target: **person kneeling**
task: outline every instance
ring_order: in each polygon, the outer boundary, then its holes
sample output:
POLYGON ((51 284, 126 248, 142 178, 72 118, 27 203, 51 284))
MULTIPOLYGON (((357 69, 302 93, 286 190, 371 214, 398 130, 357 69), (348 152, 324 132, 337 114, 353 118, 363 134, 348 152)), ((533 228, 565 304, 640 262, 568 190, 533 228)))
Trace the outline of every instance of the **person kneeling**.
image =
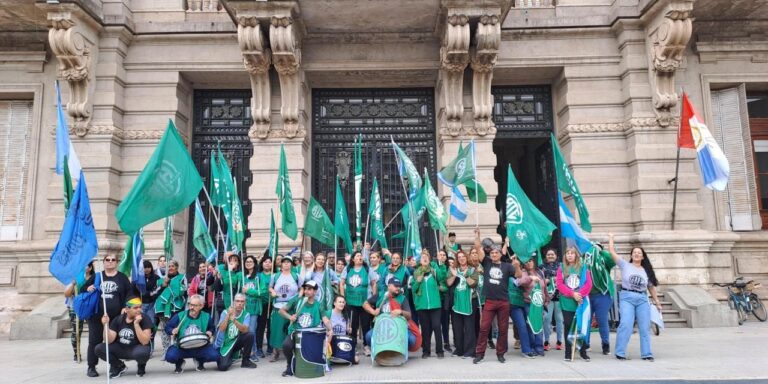
POLYGON ((249 331, 250 315, 244 310, 246 297, 242 292, 235 295, 233 306, 222 312, 220 321, 218 327, 217 345, 219 346, 220 358, 218 359, 217 366, 220 371, 226 371, 232 365, 235 353, 239 351, 242 358, 241 368, 257 368, 256 364, 250 361, 250 357, 254 339, 254 334, 249 331))
POLYGON ((167 335, 176 337, 176 343, 169 346, 165 356, 165 361, 175 365, 174 373, 182 373, 186 358, 192 358, 197 361, 197 371, 204 371, 204 362, 219 362, 219 353, 210 343, 210 339, 213 335, 215 329, 212 317, 206 312, 202 311, 204 301, 202 295, 191 295, 188 301, 189 310, 176 314, 166 323, 165 330, 167 335))
POLYGON ((128 368, 122 360, 135 360, 138 366, 137 376, 144 377, 146 364, 150 357, 150 338, 153 325, 151 320, 142 316, 142 303, 140 298, 134 297, 127 300, 124 313, 116 317, 110 323, 108 315, 101 316, 103 326, 109 325, 107 332, 107 339, 109 356, 107 356, 107 344, 103 343, 98 344, 95 348, 96 355, 110 364, 110 378, 120 377, 128 368))

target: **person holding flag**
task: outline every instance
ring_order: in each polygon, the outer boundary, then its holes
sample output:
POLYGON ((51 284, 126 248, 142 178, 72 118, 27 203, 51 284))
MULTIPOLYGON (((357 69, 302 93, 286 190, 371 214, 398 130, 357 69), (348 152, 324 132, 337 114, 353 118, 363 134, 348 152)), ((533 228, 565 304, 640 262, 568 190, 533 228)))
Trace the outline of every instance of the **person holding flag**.
MULTIPOLYGON (((561 296, 560 303, 563 313, 565 329, 568 333, 565 339, 565 361, 573 361, 573 351, 580 335, 579 327, 582 325, 576 323, 577 310, 584 300, 588 300, 588 296, 592 287, 592 283, 591 274, 583 264, 577 248, 569 246, 566 250, 564 260, 560 269, 558 269, 556 277, 556 284, 561 296)), ((586 348, 583 343, 580 349, 580 356, 583 360, 590 361, 586 348)), ((591 322, 591 316, 587 321, 591 322)), ((649 325, 646 329, 650 329, 649 325)))
POLYGON ((302 295, 295 297, 279 310, 278 315, 289 322, 287 334, 282 344, 283 351, 287 361, 286 369, 282 374, 283 377, 293 375, 293 370, 292 363, 296 340, 295 333, 305 328, 314 328, 326 323, 327 335, 330 339, 333 335, 332 327, 327 327, 329 320, 323 309, 324 305, 315 299, 319 285, 313 280, 308 280, 302 284, 302 295))
MULTIPOLYGON (((184 310, 186 296, 187 280, 185 275, 179 272, 179 263, 175 260, 168 261, 168 272, 164 278, 162 284, 162 290, 155 303, 155 312, 159 320, 158 328, 164 329, 166 323, 174 315, 184 310)), ((170 337, 162 332, 161 339, 163 347, 166 351, 171 342, 170 337)))
POLYGON ((557 252, 553 249, 548 249, 545 254, 544 263, 540 266, 540 270, 544 277, 547 293, 550 299, 546 309, 544 320, 544 351, 549 351, 550 347, 549 341, 552 330, 552 318, 555 318, 556 347, 557 351, 562 349, 563 326, 563 316, 559 301, 560 295, 555 283, 557 272, 561 265, 558 259, 557 252))
POLYGON ((615 251, 614 235, 609 232, 609 251, 614 261, 621 271, 621 288, 619 305, 620 315, 620 323, 617 331, 615 356, 619 360, 627 360, 626 349, 633 331, 635 320, 637 321, 640 342, 641 356, 642 360, 653 362, 654 358, 651 349, 650 322, 650 309, 648 295, 650 291, 652 303, 661 311, 661 305, 658 299, 656 288, 658 284, 652 265, 645 251, 639 247, 635 247, 631 250, 630 257, 631 263, 623 259, 615 251))
POLYGON ((422 358, 426 358, 431 357, 431 343, 432 333, 434 332, 436 354, 441 360, 444 356, 444 346, 442 338, 441 308, 442 308, 440 291, 445 291, 445 280, 441 278, 437 264, 431 262, 431 257, 428 251, 424 249, 419 260, 419 265, 414 272, 411 289, 416 311, 420 320, 420 324, 424 341, 422 345, 422 358))
POLYGON ((110 362, 111 368, 109 378, 119 377, 125 373, 127 367, 122 360, 135 360, 137 364, 137 376, 141 377, 145 375, 146 364, 150 357, 150 340, 153 323, 148 317, 143 316, 141 308, 142 304, 141 299, 137 297, 129 297, 125 302, 123 311, 113 319, 105 315, 101 317, 102 326, 107 326, 106 339, 95 347, 95 353, 103 360, 110 362))
MULTIPOLYGON (((538 355, 543 355, 543 342, 540 350, 536 350, 541 338, 541 332, 538 338, 536 338, 531 326, 527 322, 529 315, 531 299, 530 301, 530 295, 536 284, 543 280, 535 269, 535 259, 531 258, 523 264, 523 268, 519 277, 512 279, 509 286, 510 315, 519 338, 521 352, 523 357, 528 358, 534 358, 538 355)), ((543 320, 543 317, 539 321, 539 326, 543 320)), ((512 255, 514 261, 517 255, 512 255)))
MULTIPOLYGON (((610 253, 603 249, 602 245, 598 243, 594 243, 592 247, 584 254, 584 262, 590 270, 593 284, 592 289, 589 295, 591 311, 597 320, 601 342, 602 352, 604 356, 610 354, 610 349, 609 338, 610 334, 609 313, 613 305, 613 299, 615 296, 615 285, 610 273, 611 269, 616 266, 610 253)), ((585 342, 587 349, 590 345, 589 337, 585 342)))

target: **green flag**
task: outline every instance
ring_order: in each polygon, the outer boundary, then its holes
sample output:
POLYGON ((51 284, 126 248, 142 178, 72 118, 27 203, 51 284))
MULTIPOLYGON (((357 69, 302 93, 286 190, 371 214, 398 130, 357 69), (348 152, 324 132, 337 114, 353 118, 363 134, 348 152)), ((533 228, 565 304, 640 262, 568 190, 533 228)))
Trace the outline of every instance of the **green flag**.
MULTIPOLYGON (((229 202, 226 189, 224 187, 223 179, 222 179, 217 152, 211 151, 210 162, 210 184, 209 188, 211 204, 216 207, 220 207, 229 202)), ((220 157, 221 155, 220 146, 217 150, 220 157)))
POLYGON ((423 197, 426 207, 428 213, 428 217, 430 225, 434 230, 438 230, 444 233, 447 232, 446 226, 448 218, 448 213, 444 208, 441 201, 432 187, 427 172, 426 167, 424 170, 424 185, 422 189, 423 197))
POLYGON ((350 233, 347 212, 338 177, 336 179, 336 191, 335 214, 334 223, 335 235, 341 237, 345 244, 345 246, 348 252, 353 252, 353 248, 350 233))
POLYGON ((355 141, 354 148, 354 168, 355 174, 354 178, 355 184, 355 197, 356 219, 356 240, 358 244, 361 244, 361 193, 363 173, 362 156, 362 136, 359 134, 355 141))
POLYGON ((313 197, 310 197, 304 229, 304 234, 321 242, 321 243, 332 247, 335 243, 335 228, 325 210, 320 203, 316 201, 313 197))
POLYGON ((535 284, 533 289, 530 294, 530 301, 531 299, 530 307, 527 319, 533 333, 538 334, 543 331, 543 322, 544 312, 543 308, 544 300, 544 296, 541 288, 541 284, 537 281, 535 284))
POLYGON ((269 253, 272 259, 274 263, 278 250, 278 233, 276 229, 276 225, 274 215, 274 210, 270 209, 271 218, 270 225, 270 235, 268 249, 269 247, 269 253))
POLYGON ((374 178, 373 187, 369 207, 368 214, 370 218, 370 225, 371 237, 379 242, 382 248, 388 248, 388 244, 386 238, 383 221, 383 209, 379 192, 378 184, 376 178, 374 178))
POLYGON ((245 224, 243 215, 241 202, 238 195, 236 181, 233 181, 231 208, 231 214, 228 223, 228 234, 230 245, 232 251, 239 254, 242 253, 245 234, 245 224))
POLYGON ((116 215, 118 223, 123 232, 131 234, 135 232, 140 228, 157 220, 174 214, 188 207, 198 195, 203 186, 200 175, 172 121, 169 119, 167 129, 154 152, 130 191, 117 208, 116 215))
MULTIPOLYGON (((219 205, 213 204, 212 205, 221 207, 221 212, 223 213, 227 223, 231 223, 232 205, 232 196, 235 192, 235 188, 233 183, 233 179, 229 165, 219 147, 217 155, 217 169, 219 173, 218 186, 220 198, 219 205)), ((230 235, 230 231, 228 228, 227 235, 227 240, 230 235)))
POLYGON ((574 177, 568 167, 560 150, 555 136, 551 132, 551 138, 552 148, 555 164, 558 189, 563 192, 570 194, 573 198, 579 214, 580 224, 581 228, 585 231, 590 232, 592 228, 589 219, 589 213, 574 177))
POLYGON ((476 185, 474 180, 465 183, 464 185, 466 189, 467 194, 470 201, 478 203, 487 203, 487 195, 482 185, 478 184, 476 185))
POLYGON ((544 214, 539 211, 526 195, 518 183, 510 166, 508 166, 508 183, 506 203, 506 228, 511 247, 521 263, 527 262, 531 257, 533 252, 550 242, 552 232, 556 229, 555 225, 548 220, 544 214))
POLYGON ((173 233, 173 227, 172 216, 167 216, 164 221, 164 255, 166 256, 166 260, 169 261, 173 258, 174 252, 173 237, 172 239, 173 233))
POLYGON ((475 173, 475 165, 474 158, 475 150, 474 141, 472 140, 465 150, 460 143, 457 157, 442 169, 437 175, 439 180, 450 187, 463 184, 470 182, 474 185, 475 173))
POLYGON ((409 198, 413 199, 420 191, 422 185, 422 181, 417 169, 402 149, 392 139, 392 143, 395 153, 398 166, 398 170, 401 178, 407 187, 409 198))
POLYGON ((138 275, 140 273, 143 277, 143 265, 141 270, 134 271, 134 267, 138 267, 137 263, 141 263, 141 259, 144 252, 143 229, 138 230, 135 234, 129 235, 124 249, 123 255, 118 266, 117 270, 130 278, 138 275))
POLYGON ((296 240, 298 233, 298 229, 296 217, 293 205, 288 169, 284 145, 281 145, 280 159, 276 191, 279 201, 279 206, 281 217, 282 232, 291 239, 296 240))
POLYGON ((335 296, 332 283, 328 265, 326 264, 324 272, 323 280, 323 284, 321 288, 323 292, 322 293, 323 302, 325 309, 325 311, 329 311, 333 309, 333 303, 335 299, 335 296))
POLYGON ((69 207, 70 203, 74 194, 72 180, 68 164, 68 157, 66 154, 64 157, 63 177, 64 199, 65 217, 69 207))
POLYGON ((414 256, 417 262, 420 258, 422 247, 420 236, 420 219, 415 218, 406 225, 406 241, 404 247, 404 254, 403 258, 406 259, 410 256, 414 256))
POLYGON ((207 262, 213 262, 215 259, 218 252, 212 241, 199 200, 196 199, 195 204, 195 213, 193 239, 193 245, 198 252, 205 258, 207 262))

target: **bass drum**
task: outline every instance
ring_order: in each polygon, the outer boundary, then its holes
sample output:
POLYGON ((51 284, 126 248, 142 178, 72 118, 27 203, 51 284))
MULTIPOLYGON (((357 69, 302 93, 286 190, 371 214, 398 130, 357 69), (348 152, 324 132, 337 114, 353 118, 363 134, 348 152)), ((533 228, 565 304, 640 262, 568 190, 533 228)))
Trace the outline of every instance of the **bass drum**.
POLYGON ((179 338, 178 343, 179 348, 184 349, 194 349, 206 346, 210 343, 210 339, 207 334, 201 333, 188 335, 179 338))
POLYGON ((402 317, 393 317, 387 312, 376 317, 371 342, 373 360, 379 365, 384 366, 398 366, 404 364, 408 358, 408 326, 406 320, 402 317))
POLYGON ((295 343, 294 356, 293 360, 295 377, 300 378, 315 378, 324 376, 325 370, 325 361, 326 355, 324 350, 325 346, 326 332, 324 328, 306 328, 308 329, 298 330, 294 333, 295 343))
POLYGON ((333 336, 331 345, 332 351, 331 362, 339 364, 354 364, 355 356, 355 347, 354 338, 347 336, 340 335, 338 336, 333 336))

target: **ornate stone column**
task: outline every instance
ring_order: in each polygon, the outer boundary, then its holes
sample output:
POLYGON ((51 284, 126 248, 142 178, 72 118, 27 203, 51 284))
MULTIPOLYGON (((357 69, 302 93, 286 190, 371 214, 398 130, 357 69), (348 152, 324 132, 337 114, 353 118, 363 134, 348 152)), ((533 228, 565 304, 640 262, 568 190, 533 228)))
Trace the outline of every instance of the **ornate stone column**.
POLYGON ((653 91, 653 101, 656 114, 659 124, 664 127, 669 126, 673 115, 672 109, 676 106, 679 96, 675 89, 675 74, 683 60, 683 52, 691 36, 692 30, 692 20, 690 16, 693 6, 693 0, 671 0, 646 14, 646 29, 650 64, 650 81, 653 91))
POLYGON ((496 64, 497 55, 501 40, 500 15, 488 14, 480 17, 475 34, 476 46, 472 48, 471 65, 473 72, 473 113, 475 133, 480 136, 496 133, 496 129, 492 119, 493 98, 491 92, 491 87, 493 75, 493 70, 496 64))
POLYGON ((470 28, 468 15, 454 13, 448 15, 441 50, 441 67, 442 89, 444 104, 444 111, 445 125, 441 133, 455 137, 461 134, 464 109, 463 102, 463 93, 464 71, 469 61, 470 28))
POLYGON ((246 70, 249 73, 252 91, 251 107, 253 122, 249 135, 256 138, 263 139, 267 138, 269 134, 271 121, 271 86, 269 76, 269 70, 271 63, 270 49, 266 48, 263 33, 258 19, 253 16, 243 16, 237 18, 238 32, 238 42, 243 55, 243 59, 246 70))

